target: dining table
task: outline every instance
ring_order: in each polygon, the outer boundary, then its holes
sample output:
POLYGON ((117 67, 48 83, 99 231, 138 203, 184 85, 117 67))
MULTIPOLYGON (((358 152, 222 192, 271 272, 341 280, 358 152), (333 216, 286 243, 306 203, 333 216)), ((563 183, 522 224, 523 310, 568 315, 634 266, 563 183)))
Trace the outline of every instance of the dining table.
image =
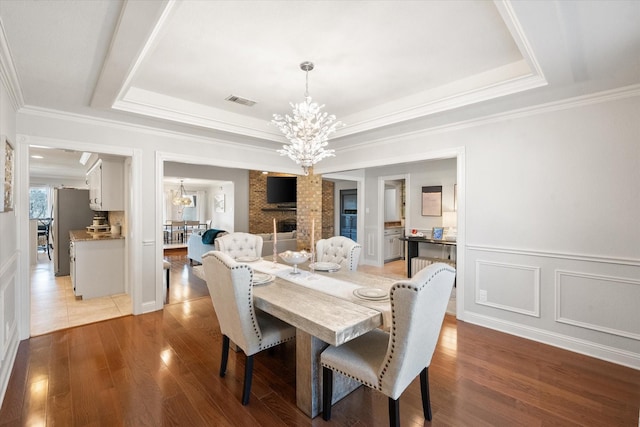
MULTIPOLYGON (((265 284, 253 285, 254 306, 296 327, 296 405, 307 415, 312 418, 319 414, 322 406, 320 353, 329 345, 338 346, 376 328, 389 329, 392 319, 388 293, 395 280, 377 275, 343 269, 333 269, 325 271, 309 270, 309 263, 298 265, 299 274, 292 274, 293 269, 291 265, 261 259, 250 263, 254 271, 271 277, 265 284), (376 298, 366 296, 372 292, 376 298)), ((333 404, 361 385, 358 381, 334 373, 333 404)))

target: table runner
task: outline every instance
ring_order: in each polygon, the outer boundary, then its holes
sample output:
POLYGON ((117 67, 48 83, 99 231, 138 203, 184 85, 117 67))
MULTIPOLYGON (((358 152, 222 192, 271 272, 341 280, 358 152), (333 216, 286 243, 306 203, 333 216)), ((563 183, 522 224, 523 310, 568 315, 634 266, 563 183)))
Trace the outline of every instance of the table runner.
POLYGON ((390 303, 389 299, 378 301, 367 300, 356 297, 352 292, 356 289, 366 287, 374 287, 386 290, 388 292, 395 281, 391 279, 358 272, 337 272, 333 273, 317 271, 313 273, 301 269, 299 274, 291 274, 292 266, 271 262, 273 261, 261 260, 249 264, 254 270, 264 273, 270 274, 293 283, 331 295, 381 312, 383 316, 383 330, 389 330, 392 321, 390 303))

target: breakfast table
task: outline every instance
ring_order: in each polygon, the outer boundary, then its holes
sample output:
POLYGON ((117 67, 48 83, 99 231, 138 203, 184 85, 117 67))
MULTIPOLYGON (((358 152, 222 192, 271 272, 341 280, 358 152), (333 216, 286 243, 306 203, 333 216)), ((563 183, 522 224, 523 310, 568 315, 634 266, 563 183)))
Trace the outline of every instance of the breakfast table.
MULTIPOLYGON (((391 322, 391 312, 388 292, 395 280, 370 274, 342 269, 335 271, 309 271, 308 262, 299 267, 300 273, 294 275, 292 266, 265 260, 250 262, 255 276, 268 277, 264 284, 255 284, 253 288, 254 306, 296 327, 296 404, 303 412, 312 418, 321 412, 321 378, 320 353, 329 345, 340 345, 378 327, 388 329, 391 322)), ((339 400, 358 387, 360 383, 340 375, 334 375, 334 385, 333 402, 339 400)))

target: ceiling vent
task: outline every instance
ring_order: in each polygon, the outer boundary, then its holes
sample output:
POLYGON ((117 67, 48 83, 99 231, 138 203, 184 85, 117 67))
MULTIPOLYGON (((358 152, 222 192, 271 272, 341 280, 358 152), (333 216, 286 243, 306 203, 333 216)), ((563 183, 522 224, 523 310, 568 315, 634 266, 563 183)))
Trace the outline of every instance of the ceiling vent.
POLYGON ((247 106, 252 106, 256 104, 256 101, 253 101, 248 99, 233 95, 229 95, 225 100, 233 102, 239 104, 247 106))

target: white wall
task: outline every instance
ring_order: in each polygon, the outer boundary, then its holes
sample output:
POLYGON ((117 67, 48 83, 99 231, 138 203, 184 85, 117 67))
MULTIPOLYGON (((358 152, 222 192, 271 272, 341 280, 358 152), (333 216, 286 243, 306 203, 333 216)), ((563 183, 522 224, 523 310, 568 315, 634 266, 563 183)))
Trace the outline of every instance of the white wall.
MULTIPOLYGON (((465 320, 628 365, 640 368, 640 223, 640 97, 636 91, 620 91, 479 120, 439 129, 372 141, 366 157, 354 150, 342 153, 333 160, 332 169, 361 167, 377 162, 404 161, 435 156, 457 147, 464 148, 464 182, 459 182, 458 254, 464 250, 464 275, 458 283, 463 285, 464 307, 458 307, 458 316, 465 320), (486 291, 486 301, 481 301, 481 291, 486 291)), ((373 192, 367 179, 367 208, 373 192)))
MULTIPOLYGON (((25 258, 20 259, 20 254, 17 248, 17 228, 16 211, 0 212, 0 268, 0 403, 2 402, 13 364, 16 355, 19 338, 18 326, 21 296, 19 274, 19 262, 27 262, 25 258)), ((16 108, 10 100, 8 89, 4 84, 5 80, 5 67, 0 65, 0 109, 0 144, 4 144, 6 137, 11 143, 15 150, 19 150, 16 137, 16 108)), ((0 181, 4 183, 4 170, 0 168, 0 181)), ((14 173, 19 174, 19 165, 15 165, 14 173)), ((0 147, 0 155, 4 157, 4 147, 0 147)), ((28 236, 28 230, 24 231, 28 236)))
POLYGON ((244 180, 241 182, 227 182, 212 189, 212 193, 214 196, 220 196, 224 197, 224 210, 221 212, 215 210, 215 204, 212 199, 211 210, 211 217, 212 219, 211 228, 232 232, 236 231, 235 220, 236 211, 240 215, 247 214, 247 227, 243 231, 248 232, 248 199, 245 205, 245 198, 241 193, 245 191, 248 195, 249 189, 244 187, 244 180), (245 188, 241 191, 236 190, 236 187, 245 188), (236 195, 242 196, 236 200, 236 195))

